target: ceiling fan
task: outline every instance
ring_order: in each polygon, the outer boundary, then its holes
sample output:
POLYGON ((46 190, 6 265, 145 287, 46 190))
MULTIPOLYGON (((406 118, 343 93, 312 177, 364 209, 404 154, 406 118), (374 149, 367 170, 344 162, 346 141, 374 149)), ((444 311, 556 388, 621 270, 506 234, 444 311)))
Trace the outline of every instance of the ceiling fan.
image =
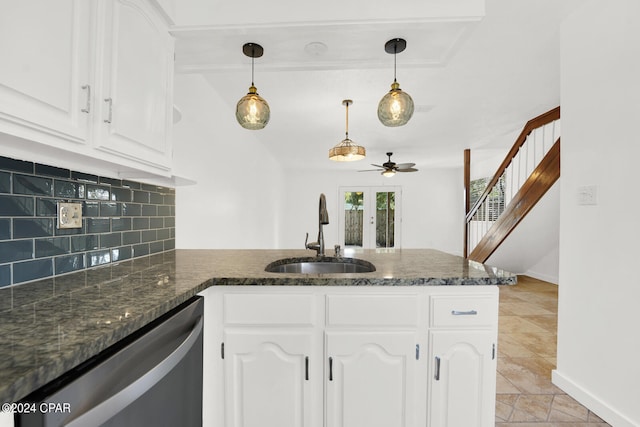
POLYGON ((391 161, 392 152, 387 152, 388 159, 389 160, 381 165, 373 164, 371 165, 380 169, 361 170, 357 172, 380 171, 383 176, 390 177, 394 176, 396 172, 414 172, 419 170, 413 167, 416 163, 403 163, 397 164, 391 161))

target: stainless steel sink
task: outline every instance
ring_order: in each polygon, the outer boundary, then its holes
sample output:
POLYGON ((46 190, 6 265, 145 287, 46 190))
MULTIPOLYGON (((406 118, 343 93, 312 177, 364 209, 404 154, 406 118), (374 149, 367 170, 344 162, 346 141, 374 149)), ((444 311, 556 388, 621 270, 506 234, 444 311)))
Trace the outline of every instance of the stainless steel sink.
POLYGON ((371 263, 364 260, 353 258, 313 257, 308 257, 304 258, 288 258, 275 261, 266 266, 265 271, 269 272, 284 273, 318 274, 355 273, 363 273, 376 271, 375 266, 371 263))

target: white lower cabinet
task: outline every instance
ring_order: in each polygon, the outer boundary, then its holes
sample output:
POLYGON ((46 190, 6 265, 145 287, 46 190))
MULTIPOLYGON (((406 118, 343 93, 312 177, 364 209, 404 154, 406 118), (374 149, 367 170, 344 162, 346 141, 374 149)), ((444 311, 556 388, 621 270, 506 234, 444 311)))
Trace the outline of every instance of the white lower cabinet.
POLYGON ((391 332, 373 331, 351 332, 333 331, 326 334, 327 375, 326 380, 326 425, 334 427, 367 426, 367 427, 416 426, 415 416, 419 407, 416 394, 419 383, 424 383, 416 374, 416 347, 417 335, 415 331, 391 332))
POLYGON ((493 426, 495 422, 495 403, 497 354, 498 295, 486 295, 471 292, 464 295, 437 295, 431 297, 429 340, 430 354, 428 419, 430 427, 470 427, 493 426))
POLYGON ((430 352, 433 363, 432 375, 430 377, 430 405, 428 409, 431 427, 477 427, 495 425, 494 412, 496 384, 495 336, 492 332, 478 331, 438 330, 430 332, 430 352))
POLYGON ((313 341, 313 335, 308 331, 286 330, 263 330, 256 328, 241 330, 231 328, 224 331, 225 426, 232 427, 263 427, 268 426, 291 427, 305 427, 313 425, 312 418, 321 414, 313 414, 310 374, 310 357, 317 357, 313 341))
POLYGON ((494 426, 494 417, 498 293, 496 286, 377 287, 279 287, 215 286, 204 291, 205 307, 204 426, 220 427, 445 427, 494 426))

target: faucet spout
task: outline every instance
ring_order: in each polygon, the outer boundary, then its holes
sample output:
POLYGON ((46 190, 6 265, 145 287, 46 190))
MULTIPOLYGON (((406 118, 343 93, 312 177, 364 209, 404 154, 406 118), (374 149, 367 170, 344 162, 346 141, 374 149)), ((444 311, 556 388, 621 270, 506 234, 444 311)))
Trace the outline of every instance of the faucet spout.
POLYGON ((328 213, 326 207, 326 199, 325 195, 321 192, 319 203, 319 224, 321 225, 325 224, 329 224, 329 218, 328 213))
POLYGON ((316 250, 318 256, 325 256, 325 247, 323 231, 323 225, 329 224, 329 218, 328 213, 326 207, 326 199, 325 195, 321 192, 319 203, 319 210, 318 227, 319 227, 317 240, 316 242, 306 243, 305 241, 305 247, 308 249, 316 250))

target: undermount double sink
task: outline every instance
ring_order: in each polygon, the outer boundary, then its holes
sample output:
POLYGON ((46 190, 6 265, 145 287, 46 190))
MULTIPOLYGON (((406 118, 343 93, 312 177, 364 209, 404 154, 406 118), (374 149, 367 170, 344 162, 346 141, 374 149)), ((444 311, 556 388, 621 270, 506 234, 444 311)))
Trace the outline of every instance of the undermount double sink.
POLYGON ((377 271, 375 267, 372 263, 364 260, 353 258, 319 257, 306 257, 302 258, 287 258, 278 260, 271 263, 266 266, 265 271, 277 273, 323 274, 350 273, 364 273, 377 271))

